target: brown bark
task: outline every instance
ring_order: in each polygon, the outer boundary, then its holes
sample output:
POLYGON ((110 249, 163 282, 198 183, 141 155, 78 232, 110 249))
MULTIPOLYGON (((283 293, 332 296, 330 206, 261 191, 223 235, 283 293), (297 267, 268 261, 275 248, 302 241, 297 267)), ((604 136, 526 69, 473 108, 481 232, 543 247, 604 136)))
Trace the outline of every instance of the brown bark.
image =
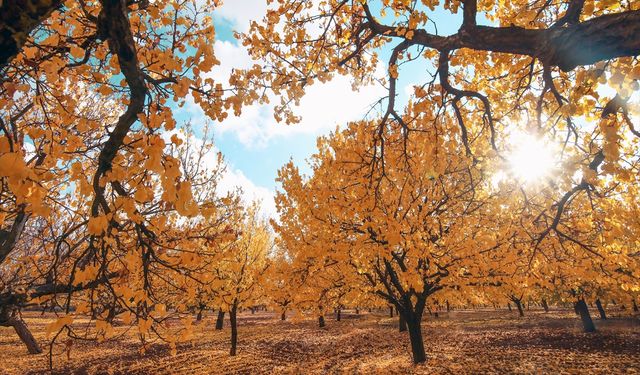
POLYGON ((521 300, 521 298, 519 298, 512 296, 511 299, 517 307, 519 314, 520 317, 524 317, 524 312, 521 300))
POLYGON ((422 363, 426 361, 426 355, 422 335, 420 318, 412 314, 413 315, 405 318, 407 323, 412 351, 412 357, 414 364, 422 363))
POLYGON ((605 310, 604 309, 599 299, 596 299, 595 303, 600 315, 601 320, 605 320, 607 319, 605 310))
POLYGON ((196 321, 201 321, 203 316, 203 310, 205 309, 199 309, 196 317, 196 321))
MULTIPOLYGON (((474 25, 468 23, 455 34, 448 36, 438 36, 421 29, 414 30, 413 38, 409 41, 411 45, 419 45, 443 51, 449 51, 465 48, 473 50, 496 52, 530 56, 538 59, 548 66, 556 66, 565 71, 572 71, 576 66, 588 65, 601 61, 626 56, 637 56, 640 52, 640 10, 635 10, 599 16, 583 22, 570 24, 565 27, 552 27, 545 29, 529 29, 517 26, 499 27, 474 25)), ((368 27, 375 33, 389 36, 404 37, 401 31, 392 26, 381 24, 368 12, 368 27)))
POLYGON ((543 298, 541 302, 545 312, 549 312, 549 307, 547 302, 546 299, 543 298))
POLYGON ((230 316, 229 314, 231 329, 231 343, 230 356, 235 356, 237 352, 237 339, 238 335, 237 330, 237 302, 234 302, 230 311, 230 316))
POLYGON ((324 316, 321 315, 320 317, 319 315, 318 319, 319 327, 321 328, 325 327, 325 321, 324 316))
POLYGON ((579 299, 575 304, 575 308, 579 315, 583 324, 583 328, 585 332, 595 332, 596 328, 591 317, 589 312, 588 307, 584 299, 579 299))
POLYGON ((524 317, 524 313, 521 302, 519 301, 515 302, 515 303, 518 309, 519 315, 520 317, 524 317))
MULTIPOLYGON (((6 230, 0 229, 0 263, 1 265, 14 248, 16 243, 23 231, 26 223, 30 216, 24 212, 24 205, 20 209, 13 221, 10 227, 6 230)), ((0 45, 0 52, 2 48, 0 45)))
POLYGON ((398 314, 399 318, 399 332, 403 332, 407 331, 407 325, 406 320, 403 314, 400 313, 398 314))
POLYGON ((48 17, 54 10, 60 6, 62 2, 59 0, 5 0, 0 3, 0 69, 2 68, 14 58, 20 50, 31 32, 48 17))
POLYGON ((223 325, 225 312, 221 309, 218 312, 218 316, 217 316, 215 329, 217 330, 221 330, 223 329, 223 325))
POLYGON ((0 324, 1 325, 9 327, 13 327, 16 333, 27 348, 28 352, 31 354, 39 354, 43 352, 37 341, 32 334, 23 320, 17 316, 13 316, 8 319, 0 324))
POLYGON ((286 313, 284 310, 281 314, 281 320, 284 321, 286 320, 286 313))
POLYGON ((101 182, 104 175, 111 169, 112 163, 132 125, 138 120, 138 114, 143 111, 145 98, 148 90, 145 83, 144 74, 140 68, 137 57, 135 41, 131 29, 125 0, 101 0, 102 8, 98 18, 98 31, 100 39, 107 39, 110 52, 117 55, 120 69, 130 90, 129 103, 125 112, 119 117, 118 121, 103 146, 98 157, 98 166, 92 182, 95 195, 90 212, 94 217, 100 215, 100 206, 106 214, 110 211, 104 196, 105 186, 101 182))

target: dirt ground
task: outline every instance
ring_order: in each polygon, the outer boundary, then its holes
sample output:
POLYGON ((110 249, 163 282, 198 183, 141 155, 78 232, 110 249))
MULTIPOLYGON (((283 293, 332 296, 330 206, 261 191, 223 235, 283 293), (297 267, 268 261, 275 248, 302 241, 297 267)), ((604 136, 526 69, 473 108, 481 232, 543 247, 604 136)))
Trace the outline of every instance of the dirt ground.
MULTIPOLYGON (((177 356, 171 356, 167 344, 155 344, 143 356, 138 353, 139 343, 132 334, 99 344, 94 342, 75 342, 68 360, 62 346, 54 347, 54 373, 67 374, 281 374, 380 374, 547 373, 551 374, 618 373, 640 373, 640 319, 636 317, 614 317, 605 321, 595 320, 599 332, 591 334, 582 333, 579 319, 570 311, 527 311, 525 318, 518 318, 516 312, 501 311, 462 311, 441 314, 438 318, 426 316, 423 327, 424 341, 428 356, 428 362, 414 367, 411 362, 408 334, 398 332, 396 318, 390 318, 381 312, 355 314, 351 311, 343 312, 340 323, 328 316, 327 327, 320 329, 315 320, 282 323, 272 312, 244 313, 239 316, 239 349, 237 357, 229 357, 229 328, 226 321, 224 331, 214 331, 214 317, 211 313, 198 325, 193 343, 179 344, 177 356)), ((29 355, 11 328, 0 327, 0 374, 31 374, 48 373, 48 354, 29 355)), ((45 327, 53 317, 34 313, 25 313, 25 320, 47 352, 45 327)))

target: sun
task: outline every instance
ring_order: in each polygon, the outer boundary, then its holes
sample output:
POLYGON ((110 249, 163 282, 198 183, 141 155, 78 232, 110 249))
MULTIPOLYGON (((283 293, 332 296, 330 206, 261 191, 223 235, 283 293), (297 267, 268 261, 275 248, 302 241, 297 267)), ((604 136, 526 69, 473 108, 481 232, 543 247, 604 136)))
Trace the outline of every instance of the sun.
POLYGON ((531 134, 525 133, 511 134, 510 140, 512 152, 508 156, 508 161, 510 172, 518 179, 526 183, 536 183, 551 175, 556 166, 556 153, 552 145, 541 138, 531 134))

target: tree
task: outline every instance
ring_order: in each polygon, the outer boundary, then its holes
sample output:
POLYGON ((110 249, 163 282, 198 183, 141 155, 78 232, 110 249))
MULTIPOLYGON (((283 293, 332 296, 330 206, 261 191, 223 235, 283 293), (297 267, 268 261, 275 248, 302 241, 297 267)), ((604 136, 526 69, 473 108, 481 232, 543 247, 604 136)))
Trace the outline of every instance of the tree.
MULTIPOLYGON (((227 219, 236 212, 238 199, 232 195, 219 197, 217 183, 223 169, 223 164, 203 165, 203 156, 213 147, 209 141, 195 142, 186 125, 186 133, 173 135, 165 160, 175 167, 181 165, 184 179, 180 184, 190 184, 193 194, 187 207, 168 206, 162 203, 161 197, 153 197, 150 202, 144 202, 146 194, 159 190, 163 180, 151 178, 149 185, 138 185, 133 199, 117 198, 113 203, 118 212, 109 219, 117 230, 105 232, 106 223, 95 223, 89 213, 86 191, 82 187, 58 192, 59 196, 49 196, 57 203, 48 215, 28 223, 12 251, 2 264, 0 299, 3 316, 16 316, 15 312, 24 306, 38 304, 46 308, 60 308, 65 314, 48 328, 51 333, 55 333, 51 346, 62 330, 72 337, 108 339, 113 331, 110 326, 117 319, 129 324, 136 324, 144 345, 151 335, 156 335, 169 342, 174 351, 176 341, 188 338, 190 329, 189 307, 196 300, 197 292, 208 281, 206 270, 216 264, 213 254, 206 251, 206 247, 222 246, 236 239, 227 219), (96 331, 76 330, 70 326, 74 315, 87 314, 95 321, 96 331), (182 317, 185 325, 177 329, 166 325, 165 320, 182 317), (190 218, 179 213, 192 206, 198 213, 190 218), (138 241, 145 236, 144 229, 155 234, 151 241, 138 241)), ((91 166, 75 161, 71 168, 73 178, 81 184, 84 169, 91 166)), ((141 180, 145 175, 134 170, 144 168, 134 157, 125 166, 141 180)))
MULTIPOLYGON (((513 1, 507 5, 496 1, 465 0, 440 2, 436 0, 372 1, 353 2, 344 0, 298 6, 296 1, 283 1, 272 7, 263 23, 254 23, 243 39, 256 59, 266 61, 262 68, 255 67, 240 75, 249 83, 258 78, 286 96, 281 109, 289 121, 296 121, 288 109, 311 83, 331 79, 334 74, 350 74, 359 83, 370 81, 385 47, 391 52, 386 65, 389 81, 389 99, 380 126, 392 122, 402 123, 395 106, 396 86, 402 64, 417 60, 433 67, 433 80, 420 87, 416 100, 424 103, 425 108, 437 114, 448 107, 452 112, 443 115, 457 123, 464 148, 470 153, 470 135, 490 134, 492 146, 503 127, 530 113, 546 131, 556 128, 555 119, 597 112, 595 106, 583 102, 595 87, 584 86, 586 76, 595 72, 590 65, 600 62, 598 77, 609 78, 615 87, 622 89, 638 78, 634 57, 640 53, 639 27, 640 11, 632 4, 578 0, 555 2, 538 0, 533 2, 513 1), (449 36, 438 36, 438 28, 453 31, 449 36), (571 96, 565 94, 578 87, 583 87, 571 96), (439 17, 430 15, 437 7, 440 12, 439 17), (557 110, 571 104, 571 110, 557 110), (549 119, 542 125, 542 114, 549 119), (313 28, 322 30, 314 36, 313 28), (451 25, 460 25, 456 31, 451 25)), ((625 105, 623 100, 614 107, 613 113, 625 105)))
MULTIPOLYGON (((0 4, 1 85, 0 90, 0 177, 2 181, 0 220, 0 265, 4 279, 0 296, 2 325, 26 304, 43 303, 51 307, 61 305, 66 312, 90 313, 97 321, 99 336, 105 338, 112 320, 121 317, 138 327, 143 339, 174 312, 182 315, 203 275, 196 263, 210 256, 199 251, 204 243, 226 242, 233 230, 223 225, 226 209, 232 210, 234 196, 223 199, 212 193, 219 175, 217 171, 190 174, 191 166, 202 172, 202 160, 182 160, 177 150, 185 140, 173 131, 176 125, 172 109, 183 105, 188 94, 214 119, 223 120, 235 102, 222 98, 224 88, 205 75, 217 62, 213 53, 214 28, 209 14, 218 2, 128 2, 107 0, 93 3, 77 2, 30 2, 6 1, 0 4), (181 301, 175 300, 175 287, 184 293, 181 301), (38 264, 28 270, 24 261, 38 264)), ((51 326, 73 336, 67 315, 51 326)))
POLYGON ((455 140, 439 136, 447 132, 432 131, 429 123, 413 137, 407 138, 401 135, 385 134, 386 142, 381 146, 371 134, 377 122, 352 123, 347 128, 319 141, 319 151, 311 161, 313 175, 304 180, 290 162, 278 174, 284 191, 277 194, 276 200, 281 222, 277 230, 289 247, 297 241, 299 254, 294 254, 294 265, 299 258, 313 260, 314 267, 324 269, 329 264, 340 271, 346 285, 364 281, 371 292, 397 308, 408 327, 414 363, 424 362, 426 358, 421 329, 421 320, 429 297, 443 289, 462 291, 473 287, 474 280, 491 278, 493 258, 505 242, 498 217, 497 197, 482 191, 486 183, 479 169, 471 167, 471 159, 450 151, 455 149, 455 140), (372 169, 370 159, 378 147, 385 147, 386 156, 383 169, 372 169))
MULTIPOLYGON (((606 2, 590 0, 550 1, 511 1, 507 4, 497 1, 457 0, 350 1, 324 1, 300 7, 297 1, 274 2, 264 21, 253 23, 250 31, 242 36, 253 57, 264 62, 238 74, 235 80, 240 87, 264 87, 284 96, 275 116, 289 122, 299 121, 292 108, 310 85, 332 79, 336 75, 350 75, 356 88, 380 79, 389 93, 379 101, 382 114, 375 133, 380 139, 391 129, 411 136, 424 128, 421 119, 404 117, 399 87, 409 80, 415 88, 407 100, 421 112, 434 116, 433 128, 441 121, 449 123, 447 133, 459 140, 458 150, 478 160, 489 157, 498 160, 507 159, 513 132, 525 132, 557 142, 573 165, 564 172, 565 184, 553 187, 553 209, 541 213, 548 227, 539 229, 535 240, 551 235, 560 237, 564 234, 557 224, 575 197, 592 191, 597 176, 607 175, 625 182, 638 171, 635 163, 620 162, 620 142, 630 143, 640 135, 632 120, 637 111, 631 94, 639 88, 640 10, 635 3, 606 2), (421 76, 403 74, 404 67, 417 67, 426 73, 421 76), (386 79, 381 79, 376 72, 382 63, 386 79), (585 178, 574 178, 575 170, 582 170, 585 178), (443 36, 438 33, 443 29, 451 35, 443 36), (595 125, 600 131, 591 134, 595 125)), ((373 160, 382 160, 385 148, 380 147, 373 156, 373 160)))
POLYGON ((269 256, 273 246, 273 239, 267 223, 260 218, 260 212, 258 203, 254 203, 247 208, 238 238, 233 244, 222 251, 219 255, 216 272, 212 276, 214 288, 217 294, 217 301, 228 311, 231 329, 231 342, 230 355, 235 356, 237 352, 237 313, 239 308, 251 307, 262 301, 264 294, 264 280, 265 274, 270 264, 269 256))
MULTIPOLYGON (((215 4, 182 2, 168 10, 165 3, 133 2, 129 4, 118 1, 90 4, 70 2, 58 9, 59 2, 37 3, 23 9, 20 2, 8 1, 1 5, 3 40, 24 44, 24 49, 6 64, 2 63, 2 82, 0 106, 6 116, 1 125, 5 169, 1 177, 15 176, 22 178, 31 170, 33 185, 45 184, 52 175, 35 171, 64 162, 66 174, 72 161, 86 162, 90 159, 94 164, 86 171, 93 177, 88 181, 60 180, 90 189, 93 197, 89 202, 92 218, 112 214, 111 197, 133 195, 135 189, 127 184, 127 169, 119 170, 121 161, 136 155, 151 171, 138 183, 145 183, 148 177, 166 172, 164 168, 173 166, 162 159, 163 149, 156 133, 163 128, 168 131, 176 127, 167 101, 171 97, 181 106, 187 93, 194 92, 198 102, 211 104, 212 117, 223 119, 224 103, 214 93, 213 82, 202 77, 216 62, 211 45, 206 41, 214 35, 211 19, 204 16, 215 4), (23 143, 32 145, 35 149, 26 169, 19 159, 23 143), (107 116, 93 117, 91 105, 102 102, 111 110, 107 116), (192 56, 182 55, 189 47, 196 53, 192 56), (16 26, 12 23, 27 22, 29 27, 16 26), (80 89, 79 95, 73 95, 71 87, 80 89)), ((7 256, 29 213, 17 212, 11 219, 10 241, 3 241, 2 260, 7 256)), ((28 190, 11 186, 13 193, 19 201, 28 190)), ((173 203, 172 194, 166 194, 167 203, 173 203)))
POLYGON ((281 321, 286 320, 286 312, 292 307, 294 300, 294 291, 293 284, 290 280, 293 269, 288 258, 287 254, 276 247, 276 251, 271 257, 270 266, 265 275, 265 292, 269 299, 271 305, 277 313, 279 312, 281 321))

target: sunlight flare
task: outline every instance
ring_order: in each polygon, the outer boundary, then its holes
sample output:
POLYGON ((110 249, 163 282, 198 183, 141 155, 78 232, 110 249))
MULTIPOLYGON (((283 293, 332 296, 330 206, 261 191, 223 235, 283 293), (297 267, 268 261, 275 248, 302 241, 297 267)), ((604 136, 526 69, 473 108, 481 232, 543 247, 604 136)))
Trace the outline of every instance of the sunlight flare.
POLYGON ((543 139, 534 135, 526 133, 518 133, 511 136, 511 140, 512 150, 508 157, 509 169, 513 176, 526 183, 532 183, 540 181, 551 174, 555 168, 556 162, 556 153, 553 146, 543 139))

